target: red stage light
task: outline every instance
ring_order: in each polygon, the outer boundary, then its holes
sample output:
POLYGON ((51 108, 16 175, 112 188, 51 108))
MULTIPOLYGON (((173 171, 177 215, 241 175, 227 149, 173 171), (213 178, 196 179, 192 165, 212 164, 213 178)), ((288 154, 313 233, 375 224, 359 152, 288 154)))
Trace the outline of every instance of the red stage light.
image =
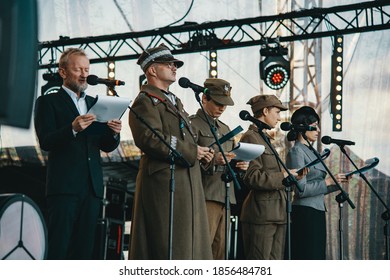
POLYGON ((260 50, 260 54, 266 58, 260 62, 260 77, 265 83, 269 88, 276 90, 283 88, 287 83, 290 77, 290 62, 286 60, 283 56, 287 54, 287 48, 280 46, 274 47, 267 47, 260 50))

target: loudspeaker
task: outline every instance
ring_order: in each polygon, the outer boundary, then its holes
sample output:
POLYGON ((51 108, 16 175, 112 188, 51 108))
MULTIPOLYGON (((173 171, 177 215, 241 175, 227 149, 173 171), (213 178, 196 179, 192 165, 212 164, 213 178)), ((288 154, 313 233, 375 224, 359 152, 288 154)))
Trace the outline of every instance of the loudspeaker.
POLYGON ((0 259, 25 260, 37 259, 41 260, 46 258, 47 252, 47 229, 41 212, 35 203, 31 199, 24 195, 15 193, 16 194, 4 194, 0 195, 0 259))
POLYGON ((30 127, 36 85, 38 41, 37 40, 37 5, 36 0, 1 0, 0 5, 0 84, 2 88, 0 92, 0 124, 17 127, 26 128, 30 127))

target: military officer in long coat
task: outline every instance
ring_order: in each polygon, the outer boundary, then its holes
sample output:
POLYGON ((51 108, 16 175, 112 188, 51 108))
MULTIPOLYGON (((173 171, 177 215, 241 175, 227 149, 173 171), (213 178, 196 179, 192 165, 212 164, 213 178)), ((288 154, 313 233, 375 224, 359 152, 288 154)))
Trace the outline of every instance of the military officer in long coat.
POLYGON ((142 86, 139 94, 135 100, 129 113, 129 124, 136 144, 143 152, 137 177, 129 250, 129 259, 168 259, 169 253, 169 223, 171 199, 173 193, 173 217, 172 244, 171 254, 173 259, 212 259, 208 225, 204 194, 202 186, 199 161, 210 162, 213 156, 213 151, 206 147, 197 146, 188 117, 181 101, 169 90, 169 86, 176 81, 176 70, 182 66, 183 62, 174 58, 169 49, 163 44, 157 47, 148 49, 143 52, 137 62, 145 73, 147 80, 147 84, 142 86), (171 166, 169 149, 135 114, 151 127, 168 143, 182 155, 183 159, 176 159, 174 163, 174 173, 175 185, 174 191, 170 193, 171 166))

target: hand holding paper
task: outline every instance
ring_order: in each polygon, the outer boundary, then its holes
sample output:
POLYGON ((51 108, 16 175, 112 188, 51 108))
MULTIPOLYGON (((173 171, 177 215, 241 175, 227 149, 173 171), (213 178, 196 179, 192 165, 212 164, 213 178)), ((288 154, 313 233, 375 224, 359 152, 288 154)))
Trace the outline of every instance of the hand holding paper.
MULTIPOLYGON (((225 165, 226 163, 224 158, 221 152, 218 152, 215 157, 215 164, 218 165, 225 165)), ((225 156, 227 161, 229 162, 236 157, 236 154, 232 152, 225 152, 225 156)))
POLYGON ((132 101, 128 98, 119 97, 111 96, 98 95, 95 100, 95 104, 89 109, 88 114, 92 114, 96 116, 96 122, 107 122, 111 120, 117 119, 119 120, 122 116, 132 101))
POLYGON ((248 161, 252 160, 258 157, 264 153, 265 147, 262 145, 249 143, 239 142, 235 148, 230 151, 236 154, 235 160, 248 161))
POLYGON ((121 132, 122 122, 123 121, 119 120, 115 119, 116 120, 111 120, 107 122, 108 127, 115 133, 118 134, 121 132))
POLYGON ((76 117, 72 123, 72 129, 76 132, 80 132, 88 128, 96 119, 96 117, 92 114, 86 114, 84 115, 80 115, 76 117))

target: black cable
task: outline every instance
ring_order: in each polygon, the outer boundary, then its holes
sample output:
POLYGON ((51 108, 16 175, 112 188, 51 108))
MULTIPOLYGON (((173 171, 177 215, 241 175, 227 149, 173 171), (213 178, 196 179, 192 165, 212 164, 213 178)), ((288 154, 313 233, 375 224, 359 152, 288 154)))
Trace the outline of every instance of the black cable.
MULTIPOLYGON (((122 17, 126 23, 128 27, 131 32, 135 32, 134 31, 125 14, 123 10, 118 3, 117 0, 113 0, 116 6, 122 17)), ((139 45, 139 47, 140 45, 143 49, 142 44, 139 39, 138 37, 136 40, 136 41, 139 45)))
POLYGON ((189 13, 191 10, 194 3, 194 0, 192 0, 190 5, 187 11, 183 17, 176 21, 164 27, 168 27, 177 23, 184 19, 189 13))
POLYGON ((118 10, 121 14, 122 17, 126 23, 128 27, 131 32, 135 32, 134 31, 132 27, 126 17, 124 12, 116 0, 113 0, 118 10))

